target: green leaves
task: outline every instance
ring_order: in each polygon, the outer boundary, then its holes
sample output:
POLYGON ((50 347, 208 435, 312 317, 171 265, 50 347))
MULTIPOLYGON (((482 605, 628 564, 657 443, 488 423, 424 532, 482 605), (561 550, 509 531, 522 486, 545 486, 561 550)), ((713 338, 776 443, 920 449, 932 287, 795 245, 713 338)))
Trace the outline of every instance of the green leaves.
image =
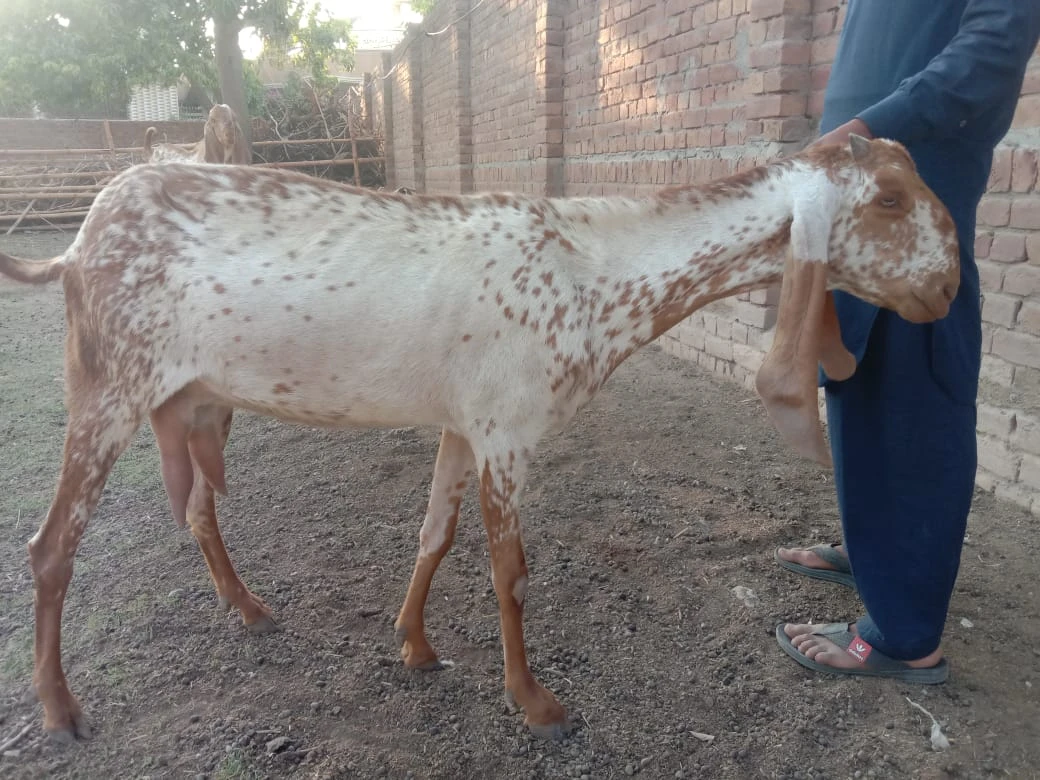
POLYGON ((253 26, 271 50, 280 51, 318 80, 326 75, 328 59, 352 63, 354 46, 348 21, 331 19, 316 8, 306 15, 303 0, 66 0, 3 0, 0 4, 0 113, 26 113, 34 103, 44 109, 67 114, 94 110, 99 105, 124 106, 134 86, 154 83, 172 85, 182 77, 199 86, 212 87, 217 83, 211 20, 219 19, 240 29, 253 26))

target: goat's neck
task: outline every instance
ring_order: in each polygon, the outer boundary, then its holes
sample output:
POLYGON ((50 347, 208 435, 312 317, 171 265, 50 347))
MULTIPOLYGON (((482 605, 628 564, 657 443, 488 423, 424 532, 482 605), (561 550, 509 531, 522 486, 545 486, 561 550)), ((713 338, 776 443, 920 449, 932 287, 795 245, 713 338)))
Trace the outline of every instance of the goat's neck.
POLYGON ((781 280, 793 213, 794 192, 800 187, 812 186, 821 174, 801 166, 787 165, 759 169, 710 185, 667 191, 638 209, 590 214, 588 237, 598 245, 594 296, 595 323, 607 340, 624 345, 624 355, 653 340, 710 301, 781 280))

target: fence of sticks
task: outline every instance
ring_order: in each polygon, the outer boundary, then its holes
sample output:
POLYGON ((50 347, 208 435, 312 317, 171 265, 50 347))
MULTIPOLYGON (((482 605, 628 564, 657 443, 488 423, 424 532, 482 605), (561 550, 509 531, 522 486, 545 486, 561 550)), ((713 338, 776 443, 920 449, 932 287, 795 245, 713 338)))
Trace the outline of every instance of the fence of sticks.
MULTIPOLYGON (((116 146, 109 122, 105 122, 105 143, 94 148, 0 149, 0 236, 19 230, 75 229, 86 215, 95 197, 115 175, 133 165, 145 161, 143 146, 116 146)), ((258 166, 300 169, 307 173, 364 187, 379 188, 386 180, 381 140, 365 129, 365 121, 353 112, 341 112, 333 119, 329 116, 317 126, 305 121, 291 122, 271 116, 253 120, 253 164, 258 166)), ((197 135, 192 140, 202 139, 203 123, 197 122, 197 135)), ((146 123, 139 123, 142 142, 146 123)))

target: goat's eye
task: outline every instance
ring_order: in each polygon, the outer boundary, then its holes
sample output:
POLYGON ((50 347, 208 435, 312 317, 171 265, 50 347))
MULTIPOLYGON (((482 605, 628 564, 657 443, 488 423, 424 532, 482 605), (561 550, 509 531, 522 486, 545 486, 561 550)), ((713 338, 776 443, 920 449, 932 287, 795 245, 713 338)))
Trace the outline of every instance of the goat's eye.
POLYGON ((884 207, 889 208, 894 207, 899 203, 898 198, 894 197, 887 197, 881 199, 880 204, 884 207))

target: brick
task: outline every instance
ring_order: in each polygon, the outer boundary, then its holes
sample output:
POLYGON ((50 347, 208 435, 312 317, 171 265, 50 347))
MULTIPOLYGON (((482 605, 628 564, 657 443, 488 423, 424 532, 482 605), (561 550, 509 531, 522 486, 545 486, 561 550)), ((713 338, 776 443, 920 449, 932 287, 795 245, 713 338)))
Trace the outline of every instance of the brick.
POLYGON ((1004 276, 1002 290, 1007 293, 1027 297, 1040 293, 1040 266, 1029 264, 1017 264, 1007 267, 1004 276))
POLYGON ((761 366, 764 359, 764 352, 744 344, 734 343, 732 346, 732 352, 734 361, 737 365, 746 370, 753 373, 757 372, 761 366))
POLYGON ((1029 300, 1022 302, 1016 321, 1017 329, 1033 335, 1040 336, 1040 302, 1029 300))
POLYGON ((993 493, 999 480, 996 476, 982 468, 978 468, 976 474, 975 483, 978 488, 988 493, 993 493))
POLYGON ((1035 496, 1036 492, 1040 490, 1040 456, 1029 454, 1023 454, 1018 477, 1018 481, 1035 496))
POLYGON ((779 42, 769 42, 751 49, 748 56, 748 62, 752 68, 770 68, 782 65, 806 65, 810 62, 811 48, 809 42, 793 41, 783 41, 779 42))
POLYGON ((1021 457, 1009 448, 1006 443, 996 438, 983 435, 979 435, 978 440, 978 465, 1004 480, 1016 480, 1021 457))
POLYGON ((1014 364, 1034 368, 1040 368, 1040 338, 1031 334, 1013 331, 1001 330, 994 334, 992 353, 1014 364))
POLYGON ((734 314, 737 320, 753 328, 765 330, 773 327, 776 322, 776 311, 774 307, 765 307, 737 301, 734 305, 734 314))
POLYGON ((1028 510, 1032 505, 1035 492, 1019 482, 1015 483, 997 483, 994 490, 996 497, 1001 500, 1013 503, 1028 510))
POLYGON ((812 34, 813 38, 821 38, 835 32, 836 28, 837 15, 835 11, 828 11, 813 16, 812 25, 812 34))
POLYGON ((1016 412, 1016 424, 1010 440, 1011 445, 1014 449, 1040 456, 1040 417, 1020 412, 1016 412))
POLYGON ((757 119, 765 117, 789 117, 805 115, 806 101, 804 95, 792 94, 757 96, 749 99, 745 115, 749 119, 757 119))
POLYGON ((1005 268, 1002 264, 994 263, 984 260, 978 260, 977 265, 979 272, 981 285, 984 292, 995 292, 1000 290, 1002 285, 1005 268))
POLYGON ((1026 251, 1027 259, 1031 262, 1040 265, 1040 232, 1031 232, 1026 235, 1026 251))
POLYGON ((983 258, 988 258, 994 237, 994 232, 990 230, 977 229, 976 232, 973 252, 976 259, 983 258))
POLYGON ((1032 149, 1020 148, 1014 150, 1013 158, 1011 188, 1015 192, 1024 193, 1034 189, 1037 178, 1037 158, 1036 151, 1032 149))
POLYGON ((1017 423, 1016 414, 1014 410, 993 406, 980 402, 977 406, 978 417, 977 430, 982 433, 992 436, 1003 441, 1008 441, 1017 423))
POLYGON ((981 224, 995 227, 1007 225, 1010 219, 1011 199, 1005 196, 987 196, 982 197, 977 214, 978 220, 981 224))
POLYGON ((763 92, 782 92, 803 91, 808 87, 810 75, 808 69, 800 66, 780 66, 763 72, 763 92))
POLYGON ((763 124, 763 130, 762 135, 765 140, 784 142, 797 142, 809 139, 811 132, 810 120, 804 116, 796 116, 780 119, 764 119, 763 124))
POLYGON ((1002 145, 995 150, 987 188, 991 192, 1007 192, 1011 189, 1013 149, 1002 145))
POLYGON ((1010 218, 1008 223, 1011 227, 1029 229, 1040 229, 1040 196, 1022 196, 1014 199, 1010 206, 1010 218))
POLYGON ((1013 119, 1012 128, 1034 128, 1040 126, 1040 95, 1035 94, 1022 96, 1019 100, 1013 119))
POLYGON ((1004 231, 997 231, 994 235, 988 255, 989 259, 997 262, 1010 263, 1017 263, 1026 259, 1026 235, 1022 233, 1012 233, 1004 231))
POLYGON ((754 290, 749 293, 749 300, 753 303, 759 305, 776 305, 779 301, 780 285, 772 285, 767 288, 754 290))
POLYGON ((983 295, 982 316, 983 321, 1008 328, 1013 328, 1016 322, 1016 318, 1022 305, 1021 299, 1014 296, 990 292, 983 295))
POLYGON ((1028 95, 1040 93, 1040 68, 1035 67, 1031 67, 1026 71, 1021 92, 1022 95, 1028 95))
POLYGON ((983 354, 981 362, 980 379, 991 383, 1001 387, 1008 387, 1012 382, 1014 374, 1014 367, 1004 359, 988 354, 983 354))

